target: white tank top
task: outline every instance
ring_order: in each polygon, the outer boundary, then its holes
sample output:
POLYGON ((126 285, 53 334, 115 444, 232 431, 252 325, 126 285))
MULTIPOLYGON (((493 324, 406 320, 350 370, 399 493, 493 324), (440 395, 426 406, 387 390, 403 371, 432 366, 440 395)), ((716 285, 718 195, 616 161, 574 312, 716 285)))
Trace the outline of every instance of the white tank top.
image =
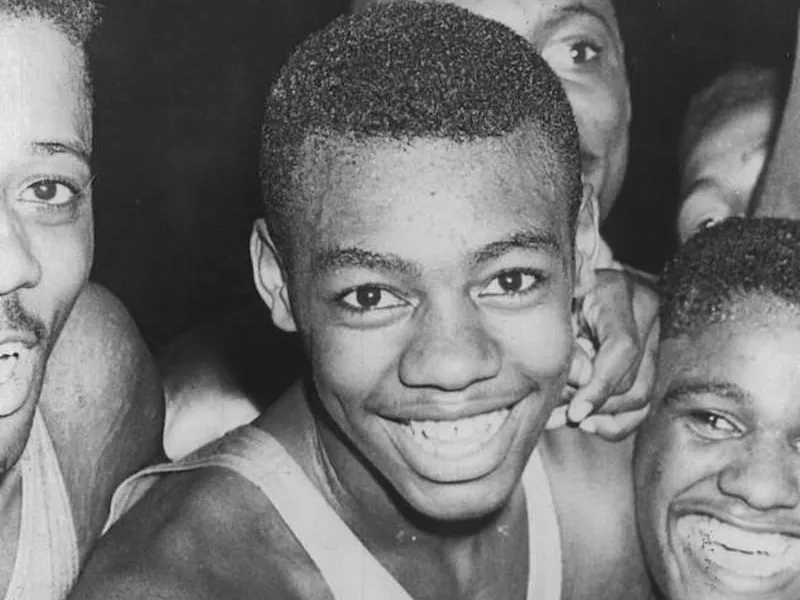
MULTIPOLYGON (((244 426, 177 462, 150 467, 133 476, 121 484, 114 496, 106 529, 124 514, 164 474, 187 471, 207 467, 222 467, 232 470, 253 483, 265 494, 316 565, 336 600, 413 600, 401 585, 374 557, 328 503, 291 456, 272 436, 252 426, 244 426)), ((527 600, 560 600, 562 573, 560 534, 549 485, 538 451, 534 451, 524 472, 522 480, 526 499, 529 536, 529 567, 527 600)))
POLYGON ((53 444, 43 418, 37 408, 34 417, 31 432, 20 460, 22 487, 22 503, 17 554, 13 572, 4 600, 60 600, 66 597, 79 572, 79 552, 70 501, 53 444))

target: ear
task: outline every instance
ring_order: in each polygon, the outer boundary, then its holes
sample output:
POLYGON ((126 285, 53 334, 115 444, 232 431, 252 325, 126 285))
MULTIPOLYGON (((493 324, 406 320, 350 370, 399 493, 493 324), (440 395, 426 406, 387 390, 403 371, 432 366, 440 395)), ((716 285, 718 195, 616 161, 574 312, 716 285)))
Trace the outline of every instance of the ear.
POLYGON ((250 242, 250 250, 255 286, 262 299, 270 310, 273 323, 279 328, 288 332, 298 331, 292 312, 282 263, 270 236, 264 219, 257 219, 254 224, 250 242))
POLYGON ((583 196, 576 225, 575 244, 575 288, 574 295, 578 298, 586 294, 595 285, 595 270, 601 250, 601 241, 599 231, 599 210, 596 197, 590 184, 584 184, 583 189, 583 196))

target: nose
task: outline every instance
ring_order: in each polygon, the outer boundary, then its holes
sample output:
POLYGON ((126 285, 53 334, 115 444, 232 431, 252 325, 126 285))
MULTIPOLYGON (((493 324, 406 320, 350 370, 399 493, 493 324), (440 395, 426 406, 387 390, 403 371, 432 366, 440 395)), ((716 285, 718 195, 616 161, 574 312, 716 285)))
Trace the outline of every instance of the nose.
POLYGON ((780 440, 759 440, 752 443, 736 460, 720 473, 718 481, 719 488, 724 494, 737 498, 755 510, 763 511, 783 508, 790 509, 796 507, 800 501, 800 488, 798 484, 798 470, 800 464, 794 450, 780 440))
POLYGON ((0 205, 0 295, 9 294, 21 288, 32 287, 39 282, 41 275, 41 268, 32 251, 29 239, 18 216, 8 208, 0 205))
POLYGON ((500 350, 481 319, 476 307, 466 298, 438 306, 430 306, 420 317, 416 331, 401 358, 400 367, 400 378, 405 385, 412 387, 431 387, 446 391, 456 391, 465 389, 475 383, 490 379, 499 373, 501 362, 500 350))

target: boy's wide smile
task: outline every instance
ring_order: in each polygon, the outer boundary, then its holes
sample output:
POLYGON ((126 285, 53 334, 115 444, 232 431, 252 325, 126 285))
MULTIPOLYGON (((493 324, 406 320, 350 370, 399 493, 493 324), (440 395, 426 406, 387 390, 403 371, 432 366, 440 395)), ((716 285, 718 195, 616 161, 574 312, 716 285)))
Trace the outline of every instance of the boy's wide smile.
POLYGON ((513 408, 506 407, 464 418, 429 420, 384 421, 385 427, 397 449, 415 471, 427 479, 448 483, 478 479, 496 469, 504 459, 516 431, 511 415, 518 412, 516 404, 513 408))

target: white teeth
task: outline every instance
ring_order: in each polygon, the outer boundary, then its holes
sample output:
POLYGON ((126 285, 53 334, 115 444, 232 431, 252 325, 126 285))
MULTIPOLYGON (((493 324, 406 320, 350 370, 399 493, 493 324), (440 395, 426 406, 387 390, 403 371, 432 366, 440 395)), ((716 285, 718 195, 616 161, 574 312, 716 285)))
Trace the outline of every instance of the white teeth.
POLYGON ((775 533, 761 533, 748 531, 731 525, 714 518, 713 517, 685 517, 683 520, 686 531, 689 535, 699 536, 700 543, 705 546, 715 544, 721 546, 726 549, 749 554, 776 555, 783 554, 793 539, 788 536, 775 533))
POLYGON ((499 430, 509 413, 509 409, 505 408, 488 413, 457 420, 427 421, 410 421, 407 426, 416 441, 429 450, 434 450, 438 444, 447 443, 458 443, 481 444, 487 441, 499 430))
POLYGON ((19 359, 19 354, 15 352, 4 352, 0 354, 0 385, 4 384, 10 380, 14 372, 19 359))

